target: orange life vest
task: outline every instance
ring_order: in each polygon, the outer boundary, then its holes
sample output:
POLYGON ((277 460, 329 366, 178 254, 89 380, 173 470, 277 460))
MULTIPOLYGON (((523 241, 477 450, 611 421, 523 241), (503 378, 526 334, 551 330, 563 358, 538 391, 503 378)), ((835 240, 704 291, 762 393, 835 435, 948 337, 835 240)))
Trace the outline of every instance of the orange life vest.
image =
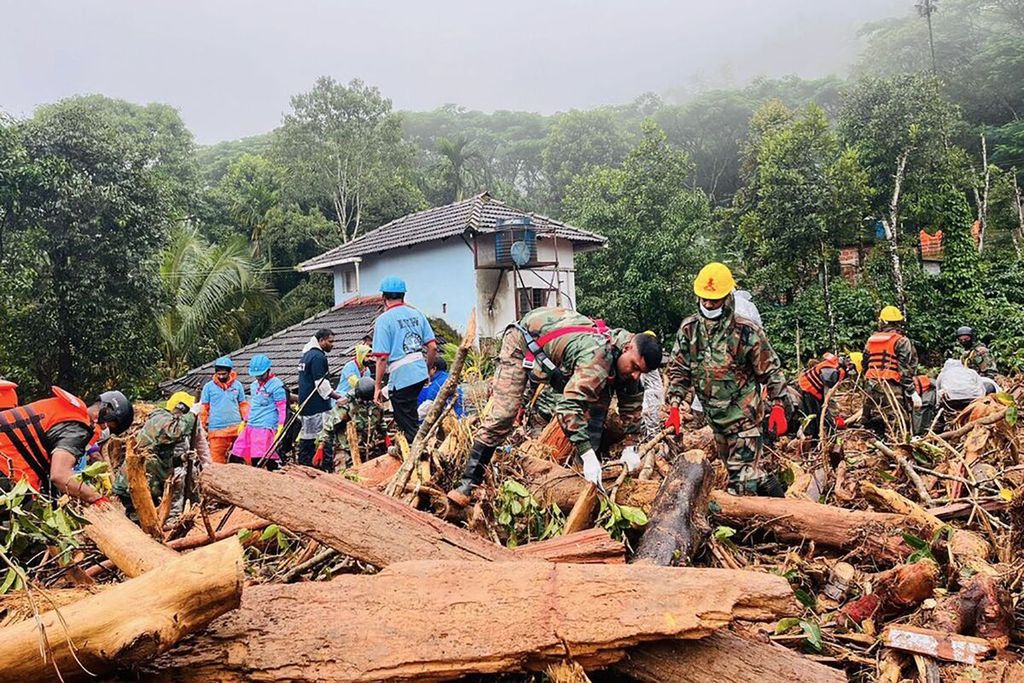
POLYGON ((806 392, 820 401, 824 399, 824 395, 826 390, 826 386, 821 374, 824 369, 833 368, 838 371, 840 382, 845 376, 845 372, 840 366, 838 357, 830 355, 823 360, 801 374, 798 380, 799 385, 802 391, 806 392))
MULTIPOLYGON (((46 436, 48 430, 61 422, 78 422, 91 429, 96 429, 87 411, 87 406, 81 399, 58 387, 52 387, 53 397, 0 411, 0 472, 15 482, 24 479, 38 491, 42 491, 50 483, 51 447, 46 436)), ((94 442, 98 433, 93 436, 94 442)))
POLYGON ((867 361, 866 379, 873 380, 900 381, 901 377, 899 363, 895 352, 896 344, 904 336, 894 330, 885 332, 877 332, 868 339, 866 347, 867 361))
POLYGON ((0 411, 18 405, 17 386, 14 382, 0 379, 0 411))
POLYGON ((924 396, 924 394, 932 388, 932 380, 926 375, 918 375, 914 377, 915 389, 920 396, 924 396))

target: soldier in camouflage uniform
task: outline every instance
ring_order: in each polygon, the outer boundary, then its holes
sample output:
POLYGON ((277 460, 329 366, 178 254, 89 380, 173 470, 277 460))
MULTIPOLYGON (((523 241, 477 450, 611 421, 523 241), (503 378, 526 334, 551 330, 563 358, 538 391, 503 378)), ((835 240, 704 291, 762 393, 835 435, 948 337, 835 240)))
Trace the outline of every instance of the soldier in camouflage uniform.
MULTIPOLYGON (((639 402, 642 417, 644 393, 644 388, 641 382, 634 382, 630 380, 619 387, 606 386, 599 401, 591 406, 589 412, 588 432, 591 446, 595 452, 600 453, 620 441, 624 435, 620 425, 626 429, 626 436, 633 437, 643 430, 637 427, 636 409, 639 402), (612 412, 611 403, 613 398, 617 399, 616 409, 612 412), (620 420, 623 410, 627 416, 627 421, 620 420)), ((562 399, 562 395, 549 384, 540 385, 541 390, 533 407, 530 424, 539 431, 546 427, 556 412, 558 404, 562 399)), ((537 387, 531 383, 528 386, 525 398, 530 402, 537 387)), ((660 430, 660 418, 657 424, 660 430)), ((643 420, 639 422, 642 429, 643 420)))
POLYGON ((453 503, 462 506, 468 504, 472 492, 482 481, 485 468, 497 447, 510 435, 524 399, 531 375, 535 381, 549 383, 561 394, 552 411, 584 463, 584 474, 590 482, 600 485, 600 463, 592 446, 588 427, 592 410, 614 394, 618 400, 620 416, 634 433, 639 432, 643 390, 636 391, 641 373, 661 367, 661 346, 651 335, 635 335, 625 330, 609 328, 578 313, 557 307, 543 307, 532 310, 519 322, 509 327, 504 334, 494 381, 491 410, 484 419, 474 441, 461 484, 448 494, 453 503))
MULTIPOLYGON (((323 427, 317 439, 317 447, 330 446, 336 454, 339 447, 349 454, 351 450, 347 434, 347 426, 350 421, 354 421, 364 446, 378 444, 386 435, 383 411, 373 400, 374 392, 374 379, 368 376, 359 378, 353 392, 339 399, 325 418, 323 427)), ((350 455, 345 459, 351 460, 350 455)))
POLYGON ((717 452, 728 470, 731 489, 741 493, 760 493, 779 496, 785 493, 777 476, 765 473, 760 462, 763 441, 761 427, 764 410, 761 385, 766 385, 768 398, 773 403, 768 430, 777 436, 786 433, 788 426, 785 415, 786 381, 778 358, 761 327, 735 313, 734 281, 728 267, 719 263, 711 263, 702 270, 694 284, 701 312, 682 321, 668 367, 667 401, 670 407, 666 426, 680 430, 679 406, 689 404, 693 392, 699 397, 707 420, 713 430, 717 452))
POLYGON ((863 405, 863 425, 881 436, 885 433, 886 425, 885 414, 890 414, 894 423, 902 422, 913 432, 913 413, 922 409, 922 400, 915 385, 914 378, 917 373, 918 357, 913 344, 904 332, 904 316, 898 308, 892 305, 883 307, 879 317, 879 330, 868 339, 864 350, 863 365, 865 369, 864 377, 867 383, 866 396, 863 405))
MULTIPOLYGON (((166 407, 157 408, 147 418, 136 437, 137 448, 151 451, 146 460, 147 480, 155 504, 162 496, 166 480, 177 467, 182 467, 184 454, 190 450, 196 427, 197 416, 190 411, 195 399, 184 392, 179 392, 170 398, 166 407)), ((128 507, 131 501, 123 463, 114 482, 113 491, 128 507)))
POLYGON ((958 340, 964 350, 960 360, 964 366, 977 372, 982 376, 994 380, 997 372, 995 360, 990 350, 982 343, 975 344, 973 328, 967 326, 963 326, 957 329, 958 340))

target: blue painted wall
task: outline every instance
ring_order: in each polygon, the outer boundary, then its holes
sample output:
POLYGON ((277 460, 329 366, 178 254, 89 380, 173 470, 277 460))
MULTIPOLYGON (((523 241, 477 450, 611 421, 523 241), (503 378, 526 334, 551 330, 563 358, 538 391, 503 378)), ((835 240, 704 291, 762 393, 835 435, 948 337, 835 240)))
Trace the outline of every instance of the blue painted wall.
MULTIPOLYGON (((476 276, 472 250, 460 239, 456 237, 442 242, 415 245, 412 249, 404 248, 390 250, 379 256, 364 256, 359 268, 360 295, 366 296, 378 293, 380 283, 385 276, 398 275, 406 281, 408 289, 407 302, 430 316, 440 317, 457 329, 463 330, 471 310, 476 304, 476 276)), ((339 304, 356 294, 343 292, 342 268, 354 268, 347 264, 334 271, 335 304, 339 304)))

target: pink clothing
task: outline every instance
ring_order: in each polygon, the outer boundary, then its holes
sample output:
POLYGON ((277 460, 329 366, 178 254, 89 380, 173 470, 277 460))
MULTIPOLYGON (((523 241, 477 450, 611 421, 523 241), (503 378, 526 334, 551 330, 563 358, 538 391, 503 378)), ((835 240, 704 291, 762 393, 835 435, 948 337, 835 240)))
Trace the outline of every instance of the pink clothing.
POLYGON ((236 441, 231 451, 232 455, 244 459, 248 464, 252 465, 254 461, 258 461, 266 455, 266 460, 278 460, 279 457, 275 450, 271 450, 276 434, 276 430, 272 429, 253 427, 247 424, 243 431, 236 441))

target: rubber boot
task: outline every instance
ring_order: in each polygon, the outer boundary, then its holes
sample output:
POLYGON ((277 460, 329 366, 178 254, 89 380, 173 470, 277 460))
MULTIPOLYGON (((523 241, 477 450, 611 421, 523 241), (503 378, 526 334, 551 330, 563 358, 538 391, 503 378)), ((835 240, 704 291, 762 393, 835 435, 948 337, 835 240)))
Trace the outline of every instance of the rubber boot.
POLYGON ((782 483, 776 474, 771 474, 761 479, 758 485, 758 494, 764 496, 781 498, 785 496, 786 488, 782 483))
POLYGON ((473 490, 482 483, 485 470, 492 457, 496 447, 483 444, 475 441, 470 451, 469 456, 460 485, 447 494, 448 499, 459 507, 466 507, 470 502, 473 490))

